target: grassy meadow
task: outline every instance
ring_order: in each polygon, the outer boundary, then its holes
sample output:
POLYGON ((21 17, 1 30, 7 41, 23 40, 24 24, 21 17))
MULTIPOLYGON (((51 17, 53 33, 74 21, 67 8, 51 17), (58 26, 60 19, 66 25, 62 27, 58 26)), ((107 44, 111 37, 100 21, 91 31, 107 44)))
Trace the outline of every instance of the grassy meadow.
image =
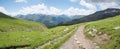
POLYGON ((98 32, 101 32, 101 35, 106 34, 110 37, 110 39, 107 44, 103 45, 105 44, 98 43, 98 45, 99 45, 101 49, 119 49, 120 47, 120 38, 119 40, 120 36, 120 29, 115 29, 116 27, 120 27, 120 15, 106 19, 92 22, 86 23, 85 35, 92 40, 95 38, 89 34, 89 30, 90 31, 93 29, 97 29, 98 32))
POLYGON ((20 47, 21 49, 22 45, 24 48, 24 46, 28 46, 28 49, 33 49, 38 46, 42 45, 47 42, 60 37, 68 33, 73 30, 73 29, 77 27, 77 25, 65 26, 60 26, 52 28, 49 28, 49 29, 43 24, 30 21, 23 20, 14 18, 11 17, 2 13, 0 13, 0 48, 7 48, 16 47, 20 47))

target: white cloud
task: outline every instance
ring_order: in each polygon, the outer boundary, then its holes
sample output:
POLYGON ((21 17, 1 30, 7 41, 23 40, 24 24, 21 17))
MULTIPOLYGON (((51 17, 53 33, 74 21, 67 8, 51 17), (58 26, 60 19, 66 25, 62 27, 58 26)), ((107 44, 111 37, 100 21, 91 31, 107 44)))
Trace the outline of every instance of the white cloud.
POLYGON ((97 4, 99 5, 101 9, 113 8, 120 8, 120 7, 117 3, 113 2, 111 3, 101 3, 97 4))
POLYGON ((15 0, 15 2, 22 2, 27 3, 27 0, 15 0))
POLYGON ((25 7, 21 9, 18 13, 21 14, 25 14, 23 15, 30 14, 40 14, 53 15, 59 15, 63 14, 71 16, 69 15, 87 15, 92 13, 96 11, 92 10, 89 10, 77 8, 71 7, 65 10, 62 10, 52 6, 53 7, 47 7, 46 5, 42 4, 37 4, 39 5, 34 5, 29 7, 25 7))
POLYGON ((96 6, 86 2, 85 0, 81 0, 80 2, 80 6, 81 5, 87 8, 92 10, 96 10, 97 9, 96 6))
POLYGON ((37 4, 39 5, 34 5, 29 7, 25 7, 18 12, 21 14, 32 14, 37 13, 35 14, 39 13, 44 14, 48 14, 49 10, 48 12, 47 6, 46 6, 43 4, 37 4))
POLYGON ((61 12, 61 10, 57 8, 53 7, 50 7, 50 11, 49 12, 50 14, 59 15, 61 12))
POLYGON ((115 2, 119 3, 120 1, 120 0, 88 0, 93 2, 96 3, 108 3, 115 2))
POLYGON ((0 12, 7 14, 9 14, 5 9, 5 8, 0 6, 0 12))
POLYGON ((70 7, 70 8, 64 11, 63 13, 67 15, 86 15, 96 12, 93 10, 87 10, 78 8, 70 7))
POLYGON ((49 9, 46 5, 42 4, 37 4, 39 5, 34 5, 29 7, 25 7, 19 11, 19 14, 25 14, 23 15, 30 14, 44 14, 51 15, 49 14, 58 15, 61 13, 61 10, 55 7, 50 7, 49 9))
POLYGON ((120 8, 119 1, 120 3, 120 0, 71 0, 69 1, 78 3, 79 2, 81 6, 83 6, 90 10, 91 10, 97 11, 98 9, 97 8, 97 4, 99 9, 100 8, 99 10, 101 10, 109 8, 120 8))
POLYGON ((81 0, 69 0, 72 2, 79 2, 81 0))
POLYGON ((42 4, 37 4, 39 5, 27 6, 29 7, 24 7, 20 10, 18 12, 14 12, 8 13, 5 9, 4 7, 0 7, 0 12, 2 12, 6 14, 14 16, 18 14, 26 15, 27 14, 40 14, 53 15, 60 15, 64 14, 69 16, 74 15, 87 15, 92 13, 96 11, 92 10, 88 10, 79 8, 71 7, 65 10, 62 10, 52 6, 53 7, 47 7, 46 5, 42 4))
POLYGON ((79 2, 80 5, 92 10, 96 10, 97 9, 96 6, 91 3, 85 1, 88 1, 86 0, 69 0, 72 2, 79 2))

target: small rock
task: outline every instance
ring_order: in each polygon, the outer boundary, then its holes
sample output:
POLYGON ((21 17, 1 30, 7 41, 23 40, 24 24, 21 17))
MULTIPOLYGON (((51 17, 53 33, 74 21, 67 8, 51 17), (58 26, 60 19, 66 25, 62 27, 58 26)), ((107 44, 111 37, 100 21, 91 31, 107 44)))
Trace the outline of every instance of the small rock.
POLYGON ((76 37, 76 35, 73 36, 76 37))
POLYGON ((80 44, 80 41, 76 41, 77 44, 80 44))
POLYGON ((18 42, 18 40, 14 40, 17 42, 18 42))
POLYGON ((77 38, 74 38, 75 41, 77 41, 77 38))
POLYGON ((84 47, 80 46, 79 45, 79 49, 86 49, 84 47))
POLYGON ((89 30, 89 34, 92 34, 91 30, 90 32, 89 30))
POLYGON ((22 35, 23 38, 26 36, 22 35))
POLYGON ((118 26, 113 29, 118 30, 120 29, 120 26, 118 26))
POLYGON ((78 44, 78 46, 82 46, 82 44, 78 44))
POLYGON ((32 40, 30 38, 26 38, 26 40, 32 40))
POLYGON ((92 36, 94 36, 94 33, 93 35, 92 31, 87 32, 92 36))
POLYGON ((96 46, 96 49, 100 49, 100 47, 98 46, 96 46))
POLYGON ((98 33, 99 35, 103 33, 101 32, 98 33))
POLYGON ((95 42, 94 45, 97 45, 95 42))
POLYGON ((64 28, 64 31, 68 31, 69 29, 70 28, 66 28, 65 30, 64 28))
POLYGON ((17 42, 22 41, 20 39, 16 39, 18 40, 14 40, 17 42))
POLYGON ((9 29, 11 31, 14 29, 9 29))
POLYGON ((93 32, 97 33, 97 29, 92 29, 93 32))

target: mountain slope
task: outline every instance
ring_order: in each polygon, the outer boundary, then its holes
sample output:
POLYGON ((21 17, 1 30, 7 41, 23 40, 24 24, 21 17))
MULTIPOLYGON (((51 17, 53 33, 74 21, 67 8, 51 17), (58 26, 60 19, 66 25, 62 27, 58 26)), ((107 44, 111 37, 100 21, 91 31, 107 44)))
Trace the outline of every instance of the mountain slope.
POLYGON ((37 14, 30 14, 26 15, 18 15, 15 17, 20 18, 26 20, 28 20, 42 23, 48 26, 49 27, 55 26, 62 22, 75 19, 83 17, 82 15, 69 16, 65 15, 51 15, 37 14))
POLYGON ((120 14, 119 16, 117 16, 110 18, 98 21, 92 22, 90 22, 86 24, 85 35, 92 40, 98 43, 98 44, 101 48, 102 49, 119 49, 120 47, 120 37, 119 39, 120 35, 120 20, 119 22, 120 18, 120 14), (92 34, 90 33, 93 29, 98 31, 96 33, 97 36, 92 36, 92 34))
POLYGON ((80 23, 85 22, 94 21, 107 18, 112 17, 113 17, 120 14, 120 9, 110 8, 108 8, 108 9, 96 12, 87 16, 77 19, 72 20, 70 21, 64 22, 58 25, 68 25, 80 23))
POLYGON ((48 28, 46 26, 40 23, 33 22, 29 21, 22 20, 14 18, 11 17, 2 13, 0 13, 0 32, 4 32, 15 31, 29 31, 42 30, 40 31, 45 30, 48 28))

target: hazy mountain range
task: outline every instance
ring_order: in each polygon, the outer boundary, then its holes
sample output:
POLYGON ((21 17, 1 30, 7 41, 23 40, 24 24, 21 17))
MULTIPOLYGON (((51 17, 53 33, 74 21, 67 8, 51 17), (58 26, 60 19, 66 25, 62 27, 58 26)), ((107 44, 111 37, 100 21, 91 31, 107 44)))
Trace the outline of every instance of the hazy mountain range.
POLYGON ((62 15, 52 15, 38 14, 29 14, 27 15, 18 15, 14 17, 18 18, 22 18, 21 19, 33 21, 42 23, 48 26, 49 27, 58 25, 60 23, 65 22, 63 21, 68 21, 80 18, 84 16, 85 15, 76 15, 72 16, 62 15))
POLYGON ((94 13, 81 18, 76 19, 68 21, 63 22, 58 25, 68 25, 80 23, 87 22, 94 21, 107 18, 117 16, 115 15, 120 15, 120 9, 113 8, 109 8, 101 11, 98 11, 94 13))
POLYGON ((80 23, 92 21, 103 19, 115 16, 120 14, 120 9, 113 8, 109 8, 104 10, 103 10, 95 12, 95 13, 85 16, 86 15, 76 15, 72 16, 62 15, 52 15, 38 14, 32 14, 24 15, 20 15, 14 16, 17 18, 21 18, 21 19, 33 21, 42 23, 49 27, 50 27, 58 25, 68 25, 80 23))

